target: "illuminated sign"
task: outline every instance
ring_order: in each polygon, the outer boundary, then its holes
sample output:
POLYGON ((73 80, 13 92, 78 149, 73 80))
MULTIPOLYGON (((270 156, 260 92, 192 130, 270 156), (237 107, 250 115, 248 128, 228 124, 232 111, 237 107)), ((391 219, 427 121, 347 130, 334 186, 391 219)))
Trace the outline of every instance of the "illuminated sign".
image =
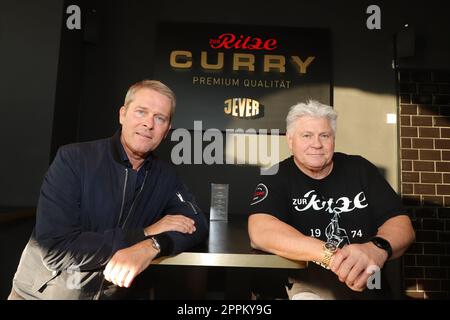
MULTIPOLYGON (((232 58, 232 71, 238 71, 242 70, 251 71, 255 71, 256 56, 254 54, 238 53, 233 53, 232 58)), ((262 65, 264 72, 273 72, 286 73, 286 57, 279 55, 263 55, 262 65)), ((185 69, 189 69, 193 67, 193 54, 189 51, 175 50, 170 53, 170 66, 174 68, 185 69)), ((210 58, 205 50, 200 53, 200 68, 207 70, 224 70, 224 53, 220 52, 213 56, 214 63, 209 63, 210 58)), ((289 57, 291 64, 299 74, 306 74, 308 66, 314 61, 315 57, 308 57, 304 60, 297 56, 289 57)))
POLYGON ((270 39, 264 40, 258 37, 246 36, 242 35, 238 36, 232 33, 224 33, 214 39, 210 39, 209 43, 211 48, 216 49, 224 48, 225 49, 233 49, 256 50, 275 50, 277 47, 277 39, 270 39))
POLYGON ((285 133, 285 118, 290 106, 301 101, 315 99, 327 104, 331 104, 331 56, 329 31, 324 29, 313 29, 278 27, 163 22, 158 24, 156 45, 154 78, 162 81, 172 88, 177 96, 177 109, 171 127, 193 129, 193 121, 202 120, 204 128, 217 128, 221 130, 242 128, 267 129, 279 129, 281 133, 285 133))
POLYGON ((259 103, 259 101, 253 99, 247 98, 233 98, 225 100, 225 104, 224 111, 225 114, 230 115, 234 117, 243 118, 253 119, 262 117, 264 114, 264 106, 259 103))

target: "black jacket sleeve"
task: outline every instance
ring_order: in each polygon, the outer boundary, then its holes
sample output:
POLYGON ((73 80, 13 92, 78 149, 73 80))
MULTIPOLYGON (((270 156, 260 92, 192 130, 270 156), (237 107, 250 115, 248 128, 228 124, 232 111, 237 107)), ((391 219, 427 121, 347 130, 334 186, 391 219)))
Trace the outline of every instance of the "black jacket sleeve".
POLYGON ((83 271, 99 269, 107 263, 112 255, 117 251, 128 246, 127 239, 134 238, 121 228, 117 228, 96 232, 84 230, 81 223, 80 209, 83 177, 80 168, 81 158, 78 149, 69 146, 60 148, 44 179, 38 202, 35 235, 41 251, 43 261, 48 269, 56 271, 68 269, 76 269, 83 271))
POLYGON ((194 220, 195 222, 196 231, 191 234, 187 234, 179 232, 173 231, 162 233, 171 240, 170 249, 163 253, 168 255, 175 254, 185 251, 199 244, 207 238, 208 232, 208 226, 206 217, 197 205, 193 196, 186 187, 185 185, 178 180, 176 187, 172 192, 171 198, 168 203, 164 211, 164 214, 182 214, 194 220))

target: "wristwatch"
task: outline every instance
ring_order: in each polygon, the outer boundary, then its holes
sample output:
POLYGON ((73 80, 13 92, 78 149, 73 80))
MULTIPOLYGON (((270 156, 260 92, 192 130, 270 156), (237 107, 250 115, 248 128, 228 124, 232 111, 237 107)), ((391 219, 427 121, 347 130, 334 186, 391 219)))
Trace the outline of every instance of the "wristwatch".
POLYGON ((151 240, 152 246, 152 247, 158 251, 158 255, 161 251, 161 247, 159 243, 155 237, 156 236, 148 236, 144 239, 148 240, 147 239, 151 240))
POLYGON ((392 255, 392 248, 389 242, 385 239, 381 237, 377 236, 376 236, 369 240, 377 246, 377 247, 386 251, 388 255, 388 260, 392 255))
POLYGON ((326 269, 330 269, 329 264, 330 266, 331 259, 333 255, 334 255, 338 248, 336 244, 333 242, 327 242, 323 245, 322 252, 323 252, 323 256, 322 261, 312 261, 326 269))

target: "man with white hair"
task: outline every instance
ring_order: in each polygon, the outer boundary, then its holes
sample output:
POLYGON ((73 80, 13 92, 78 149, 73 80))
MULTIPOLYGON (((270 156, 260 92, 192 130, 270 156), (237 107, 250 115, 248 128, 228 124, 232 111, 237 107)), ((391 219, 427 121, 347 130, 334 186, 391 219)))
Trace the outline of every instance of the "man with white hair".
POLYGON ((373 272, 382 269, 387 260, 400 257, 414 240, 414 230, 399 197, 372 163, 360 156, 348 155, 334 151, 337 115, 333 108, 315 101, 293 105, 287 116, 287 142, 293 156, 279 163, 279 170, 276 175, 262 176, 251 202, 248 228, 252 247, 282 256, 289 259, 314 262, 305 269, 290 274, 287 289, 290 299, 344 299, 389 298, 389 290, 382 271, 381 284, 368 291, 367 285, 373 272))

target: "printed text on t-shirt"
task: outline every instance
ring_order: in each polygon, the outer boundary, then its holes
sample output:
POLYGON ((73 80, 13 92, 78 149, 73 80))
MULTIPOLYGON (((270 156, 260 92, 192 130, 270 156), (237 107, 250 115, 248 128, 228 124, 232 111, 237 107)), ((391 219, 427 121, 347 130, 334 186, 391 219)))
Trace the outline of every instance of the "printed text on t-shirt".
POLYGON ((307 210, 312 209, 316 211, 320 211, 324 210, 329 213, 335 213, 350 212, 356 209, 362 209, 368 206, 364 192, 362 191, 359 193, 351 200, 347 197, 341 197, 336 200, 332 198, 325 200, 320 199, 314 190, 306 192, 303 198, 296 198, 292 199, 295 210, 302 212, 307 210))

